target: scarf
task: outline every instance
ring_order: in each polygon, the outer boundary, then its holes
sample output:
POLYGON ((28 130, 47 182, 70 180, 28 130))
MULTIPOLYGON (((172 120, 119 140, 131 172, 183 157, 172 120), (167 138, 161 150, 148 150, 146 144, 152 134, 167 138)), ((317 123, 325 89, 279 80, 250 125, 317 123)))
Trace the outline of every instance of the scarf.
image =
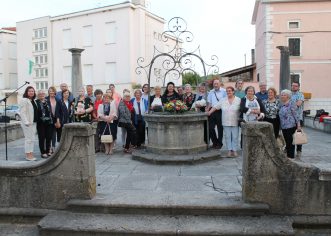
MULTIPOLYGON (((247 96, 246 97, 246 102, 245 107, 251 109, 260 109, 260 106, 258 102, 256 97, 254 95, 254 99, 253 100, 249 100, 247 96)), ((247 121, 257 121, 258 117, 258 115, 250 113, 251 112, 248 112, 244 114, 244 120, 247 121)))
MULTIPOLYGON (((145 101, 142 97, 140 101, 139 104, 140 102, 140 107, 141 115, 144 115, 146 112, 145 101)), ((133 104, 136 114, 140 114, 139 113, 138 103, 136 99, 134 99, 133 104)))
POLYGON ((129 101, 123 101, 126 106, 129 110, 131 113, 133 110, 133 104, 129 101))

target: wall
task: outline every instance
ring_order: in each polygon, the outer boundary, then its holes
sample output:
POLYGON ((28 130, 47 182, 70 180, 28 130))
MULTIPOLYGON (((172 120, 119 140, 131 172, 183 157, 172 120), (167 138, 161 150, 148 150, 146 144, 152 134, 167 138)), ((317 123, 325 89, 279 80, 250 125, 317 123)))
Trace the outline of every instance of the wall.
MULTIPOLYGON (((50 17, 46 16, 47 17, 43 17, 25 21, 17 22, 17 58, 18 80, 18 85, 22 85, 26 81, 30 82, 30 86, 31 85, 35 87, 37 82, 43 81, 47 81, 50 86, 52 83, 52 53, 51 32, 50 17), (48 64, 41 67, 45 68, 48 67, 48 77, 42 78, 36 78, 34 69, 42 68, 38 65, 34 65, 32 74, 29 76, 29 60, 34 61, 34 55, 45 54, 43 53, 48 53, 48 64), (48 50, 43 52, 37 53, 33 53, 34 47, 33 42, 37 42, 34 39, 33 30, 38 28, 42 28, 47 26, 47 32, 48 34, 46 38, 41 41, 47 41, 47 46, 48 50)), ((24 92, 24 87, 19 92, 18 96, 21 97, 24 92)))
MULTIPOLYGON (((0 99, 5 98, 6 94, 11 92, 16 89, 17 85, 17 45, 16 32, 12 31, 4 30, 0 30, 0 99)), ((7 104, 15 104, 17 99, 15 94, 7 100, 7 104)))
POLYGON ((90 124, 68 124, 64 126, 63 135, 59 147, 53 155, 45 161, 37 162, 24 162, 0 161, 0 207, 5 208, 12 208, 65 209, 67 200, 74 199, 90 199, 94 197, 96 193, 95 162, 94 143, 94 135, 95 131, 90 124))

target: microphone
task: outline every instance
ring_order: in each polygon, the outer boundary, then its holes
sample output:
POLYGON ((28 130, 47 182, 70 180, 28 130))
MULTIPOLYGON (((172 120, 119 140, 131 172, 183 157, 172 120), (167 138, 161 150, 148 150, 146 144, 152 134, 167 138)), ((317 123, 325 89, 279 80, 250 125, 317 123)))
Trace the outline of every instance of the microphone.
POLYGON ((25 82, 26 84, 30 84, 30 82, 26 81, 25 82))

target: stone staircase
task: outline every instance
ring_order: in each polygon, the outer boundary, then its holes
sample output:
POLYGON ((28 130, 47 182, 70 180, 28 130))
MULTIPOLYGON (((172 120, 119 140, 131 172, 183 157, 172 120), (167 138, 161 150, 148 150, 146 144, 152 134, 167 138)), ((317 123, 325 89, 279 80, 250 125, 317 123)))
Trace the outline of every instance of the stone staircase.
POLYGON ((40 221, 38 225, 40 236, 73 236, 77 235, 81 236, 128 235, 195 235, 199 236, 216 235, 295 235, 292 226, 292 220, 288 217, 267 215, 269 210, 268 205, 260 204, 250 204, 244 203, 237 197, 225 198, 218 201, 217 205, 205 204, 201 202, 188 204, 174 203, 169 204, 162 202, 150 204, 147 198, 145 204, 125 203, 125 201, 116 203, 106 199, 80 200, 72 200, 68 202, 68 208, 64 211, 59 211, 49 214, 40 221))

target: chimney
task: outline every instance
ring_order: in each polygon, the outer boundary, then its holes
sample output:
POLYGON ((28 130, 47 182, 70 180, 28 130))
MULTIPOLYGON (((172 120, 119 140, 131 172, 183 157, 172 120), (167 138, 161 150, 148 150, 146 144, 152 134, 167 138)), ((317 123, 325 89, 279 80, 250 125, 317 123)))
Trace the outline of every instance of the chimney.
POLYGON ((251 49, 251 59, 253 65, 255 62, 255 49, 251 49))
POLYGON ((146 0, 132 0, 132 3, 135 5, 140 5, 144 7, 146 6, 145 1, 146 0))

